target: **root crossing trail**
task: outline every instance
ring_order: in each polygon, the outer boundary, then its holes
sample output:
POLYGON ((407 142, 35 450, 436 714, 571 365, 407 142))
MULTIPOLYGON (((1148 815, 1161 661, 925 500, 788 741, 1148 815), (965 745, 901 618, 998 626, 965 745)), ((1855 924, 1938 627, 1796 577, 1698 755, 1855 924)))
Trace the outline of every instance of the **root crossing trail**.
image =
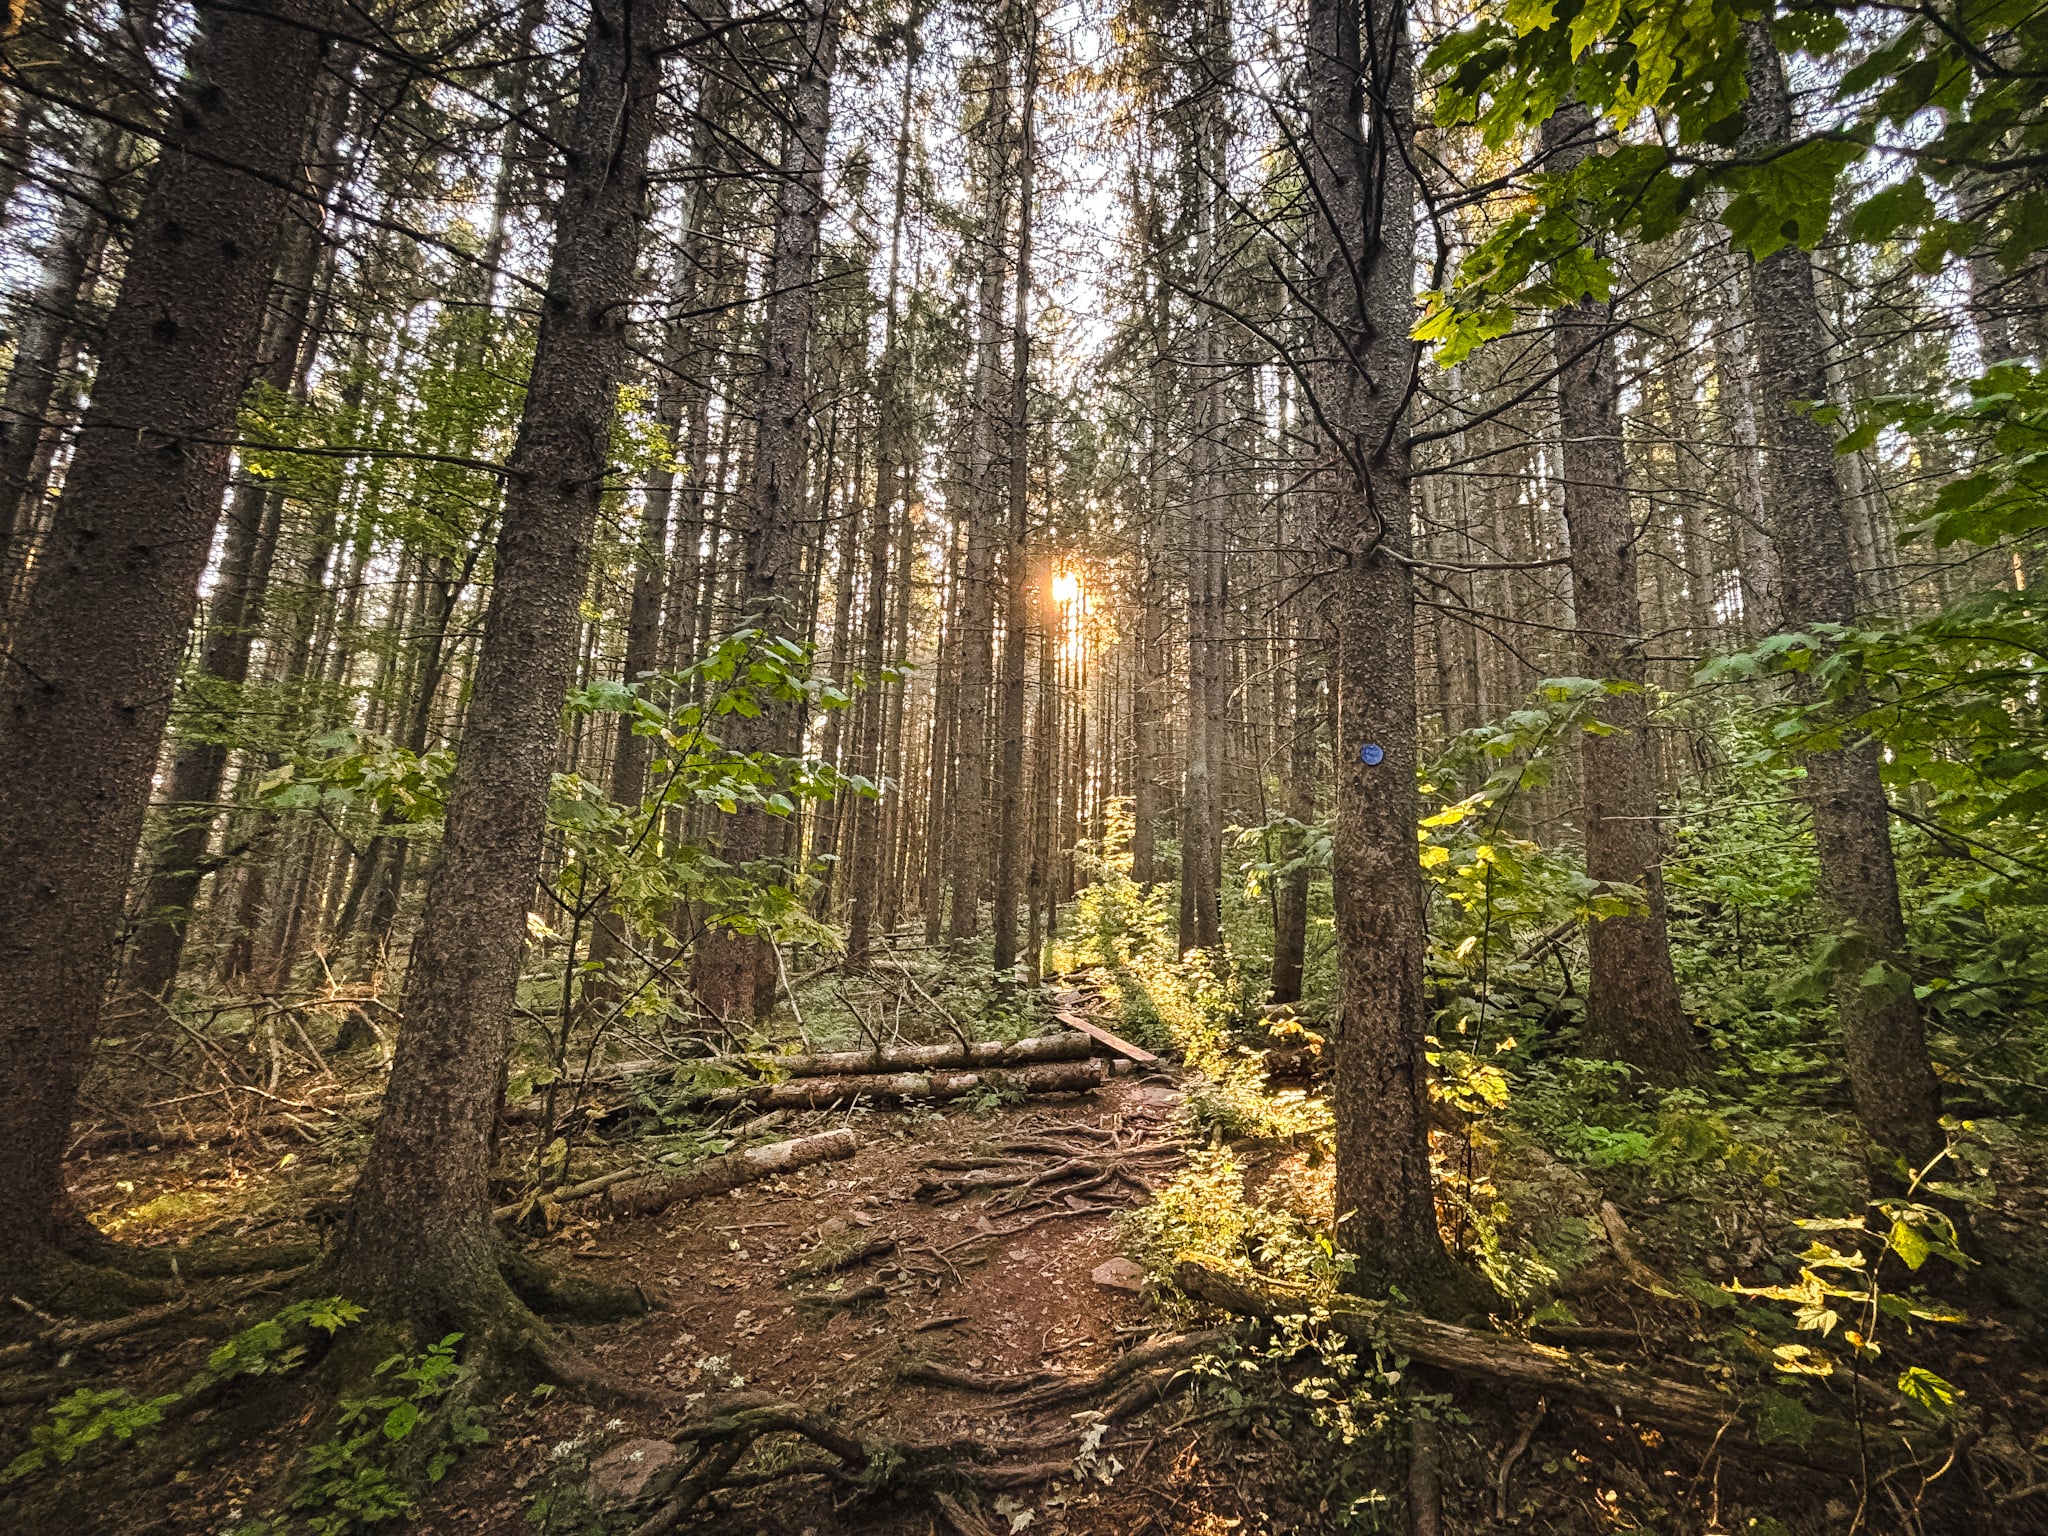
POLYGON ((1204 1337, 1172 1335, 1141 1298, 1138 1268, 1119 1255, 1113 1220, 1172 1175, 1183 1154, 1170 1128, 1181 1096, 1164 1078, 1118 1079, 1096 1092, 941 1118, 928 1111, 816 1116, 818 1130, 851 1124, 859 1152, 650 1216, 593 1222, 546 1251, 591 1276, 641 1287, 655 1308, 639 1322, 585 1330, 581 1341, 612 1378, 650 1393, 649 1403, 607 1414, 565 1401, 513 1429, 450 1479, 440 1529, 529 1534, 534 1475, 552 1463, 587 1496, 645 1530, 753 1531, 1008 1530, 1011 1514, 1048 1506, 1074 1534, 1138 1530, 1172 1478, 1171 1430, 1126 1431, 1122 1423, 1159 1400, 1204 1337), (865 1444, 882 1440, 959 1465, 961 1494, 849 1501, 865 1444), (779 1450, 741 1464, 748 1445, 769 1435, 779 1450), (676 1444, 678 1432, 717 1423, 709 1437, 676 1444))

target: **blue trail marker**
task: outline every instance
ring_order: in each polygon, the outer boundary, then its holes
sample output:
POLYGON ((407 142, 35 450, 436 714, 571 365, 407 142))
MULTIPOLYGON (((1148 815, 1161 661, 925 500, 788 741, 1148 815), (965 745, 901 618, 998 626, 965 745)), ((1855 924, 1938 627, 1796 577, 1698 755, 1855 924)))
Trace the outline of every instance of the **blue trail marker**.
POLYGON ((1368 766, 1376 766, 1382 762, 1385 750, 1378 744, 1373 742, 1364 742, 1358 749, 1358 759, 1368 766))

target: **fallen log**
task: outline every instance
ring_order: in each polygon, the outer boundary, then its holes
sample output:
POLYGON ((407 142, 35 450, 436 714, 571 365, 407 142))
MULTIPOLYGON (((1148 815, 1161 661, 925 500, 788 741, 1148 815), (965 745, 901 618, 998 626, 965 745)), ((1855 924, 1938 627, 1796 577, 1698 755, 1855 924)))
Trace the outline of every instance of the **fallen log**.
POLYGON ((816 1163, 852 1156, 859 1146, 852 1130, 842 1129, 724 1154, 683 1170, 611 1185, 602 1192, 608 1213, 615 1217, 654 1214, 682 1201, 722 1193, 762 1179, 816 1163))
POLYGON ((794 1078, 784 1082, 718 1090, 697 1101, 703 1107, 720 1108, 743 1103, 765 1108, 819 1108, 860 1097, 876 1100, 954 1099, 986 1092, 1030 1094, 1089 1090, 1100 1086, 1109 1074, 1105 1061, 1092 1057, 1082 1061, 1044 1063, 1008 1069, 913 1072, 794 1078))
MULTIPOLYGON (((1950 1453, 1950 1444, 1921 1426, 1907 1423, 1863 1424, 1816 1416, 1802 1443, 1760 1439, 1737 1398, 1715 1389, 1648 1375, 1553 1348, 1454 1325, 1371 1301, 1340 1297, 1328 1306, 1328 1322, 1357 1343, 1378 1345, 1454 1374, 1533 1389, 1552 1397, 1568 1399, 1757 1458, 1847 1475, 1901 1464, 1936 1466, 1950 1453)), ((1198 1255, 1183 1254, 1175 1266, 1175 1281, 1185 1293, 1238 1315, 1270 1318, 1303 1313, 1312 1305, 1304 1292, 1228 1269, 1198 1255)))
MULTIPOLYGON (((785 1079, 910 1072, 947 1068, 977 1069, 1082 1060, 1098 1053, 1093 1042, 1081 1034, 1034 1036, 1010 1041, 945 1042, 938 1044, 815 1053, 766 1058, 767 1067, 785 1079)), ((759 1059, 740 1059, 710 1064, 742 1070, 760 1066, 759 1059)))

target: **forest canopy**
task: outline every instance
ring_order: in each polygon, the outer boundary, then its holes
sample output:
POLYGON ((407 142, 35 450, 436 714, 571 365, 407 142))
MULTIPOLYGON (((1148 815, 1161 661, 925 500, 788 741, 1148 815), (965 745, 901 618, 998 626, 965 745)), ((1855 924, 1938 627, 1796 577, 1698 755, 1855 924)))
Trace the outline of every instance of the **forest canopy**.
POLYGON ((0 1044, 11 1092, 0 1126, 0 1510, 21 1530, 846 1531, 2048 1530, 2042 1215, 2048 1187, 2048 17, 2038 5, 1747 0, 556 0, 21 0, 0 17, 0 1044))

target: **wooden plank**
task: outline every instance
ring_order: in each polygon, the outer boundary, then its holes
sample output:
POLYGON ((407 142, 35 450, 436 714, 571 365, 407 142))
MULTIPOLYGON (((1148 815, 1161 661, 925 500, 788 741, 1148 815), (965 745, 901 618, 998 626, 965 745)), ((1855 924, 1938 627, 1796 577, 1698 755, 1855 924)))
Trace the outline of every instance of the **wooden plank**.
POLYGON ((1055 1011, 1055 1018, 1065 1025, 1082 1033, 1139 1064, 1150 1064, 1158 1062, 1158 1057, 1087 1020, 1068 1008, 1055 1011))

